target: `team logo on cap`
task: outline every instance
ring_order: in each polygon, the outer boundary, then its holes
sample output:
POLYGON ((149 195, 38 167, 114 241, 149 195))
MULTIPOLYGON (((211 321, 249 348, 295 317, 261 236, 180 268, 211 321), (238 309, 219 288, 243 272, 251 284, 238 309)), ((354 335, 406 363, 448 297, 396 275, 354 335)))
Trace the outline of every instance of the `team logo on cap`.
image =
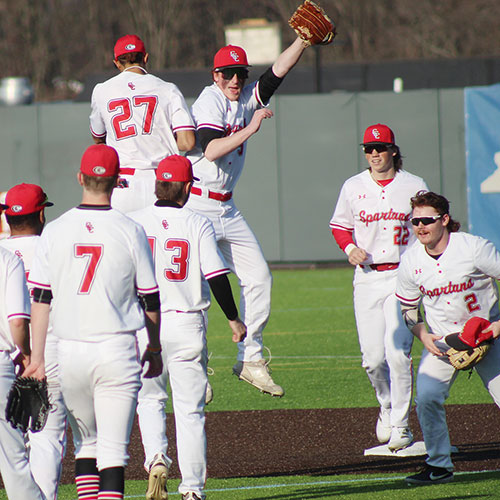
POLYGON ((136 47, 136 45, 134 44, 128 44, 125 46, 125 50, 130 51, 134 50, 136 47))
POLYGON ((373 129, 372 131, 372 135, 376 138, 374 139, 380 139, 381 135, 378 129, 373 129))
POLYGON ((230 53, 230 55, 236 63, 237 62, 239 61, 239 56, 233 49, 230 53))
POLYGON ((18 213, 16 212, 21 212, 23 209, 24 208, 20 205, 14 205, 9 208, 12 210, 12 211, 18 213))
POLYGON ((165 173, 161 173, 163 174, 161 175, 163 179, 168 180, 172 178, 174 176, 169 172, 163 172, 165 173))
POLYGON ((106 173, 106 168, 102 166, 95 166, 94 168, 93 166, 92 172, 97 175, 102 175, 106 173))

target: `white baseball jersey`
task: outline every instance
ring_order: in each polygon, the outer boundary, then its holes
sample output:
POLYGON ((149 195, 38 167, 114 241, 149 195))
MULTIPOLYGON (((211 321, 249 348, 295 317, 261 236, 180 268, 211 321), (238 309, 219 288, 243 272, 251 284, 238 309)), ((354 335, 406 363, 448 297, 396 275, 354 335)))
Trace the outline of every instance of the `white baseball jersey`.
POLYGON ((11 236, 0 241, 0 246, 9 250, 14 253, 23 260, 27 279, 29 274, 35 251, 35 249, 39 239, 39 235, 30 235, 28 236, 11 236))
POLYGON ((144 326, 144 313, 138 301, 136 293, 152 293, 158 291, 154 273, 152 258, 146 236, 142 227, 117 210, 105 207, 97 209, 81 206, 70 210, 46 226, 37 247, 29 279, 32 285, 42 289, 52 290, 53 296, 51 315, 54 333, 57 337, 74 340, 100 341, 112 334, 137 330, 144 326))
POLYGON ((99 137, 106 136, 106 144, 116 149, 119 155, 121 166, 142 169, 155 168, 161 160, 167 156, 179 153, 174 133, 185 130, 194 130, 194 124, 183 96, 177 86, 150 74, 139 74, 125 70, 107 81, 96 85, 93 91, 91 102, 90 128, 93 135, 99 137))
POLYGON ((0 276, 4 277, 0 285, 0 351, 13 352, 16 348, 11 335, 9 321, 16 318, 21 318, 30 319, 30 302, 28 290, 26 286, 25 272, 22 260, 7 249, 0 248, 0 276))
MULTIPOLYGON (((260 99, 257 81, 243 87, 241 95, 237 101, 230 101, 215 83, 205 88, 192 106, 192 113, 197 129, 204 128, 211 128, 225 133, 225 136, 229 136, 247 126, 256 110, 263 105, 260 99)), ((193 164, 194 175, 200 179, 199 183, 195 182, 195 185, 200 185, 219 192, 228 192, 233 191, 242 171, 246 153, 246 143, 243 143, 240 147, 233 151, 212 162, 205 158, 199 145, 197 147, 189 158, 193 164)))
POLYGON ((423 179, 403 170, 398 171, 392 181, 384 187, 377 183, 372 177, 368 169, 346 180, 342 187, 335 210, 330 222, 330 228, 351 232, 358 247, 365 250, 368 254, 367 264, 396 263, 400 261, 400 256, 415 239, 409 220, 411 215, 410 199, 420 190, 428 191, 428 187, 423 179))
POLYGON ((160 292, 162 313, 167 311, 190 312, 208 309, 210 305, 210 291, 207 279, 230 272, 223 260, 217 246, 214 229, 209 219, 185 207, 181 208, 154 205, 129 215, 144 227, 152 250, 160 292))
POLYGON ((416 244, 405 253, 399 268, 396 295, 400 301, 412 305, 418 304, 421 299, 424 306, 426 319, 431 332, 440 335, 459 332, 466 321, 473 316, 479 316, 494 322, 500 318, 498 303, 498 291, 495 279, 500 279, 500 254, 491 242, 480 237, 461 232, 451 233, 447 248, 437 260, 429 256, 423 244, 416 244))

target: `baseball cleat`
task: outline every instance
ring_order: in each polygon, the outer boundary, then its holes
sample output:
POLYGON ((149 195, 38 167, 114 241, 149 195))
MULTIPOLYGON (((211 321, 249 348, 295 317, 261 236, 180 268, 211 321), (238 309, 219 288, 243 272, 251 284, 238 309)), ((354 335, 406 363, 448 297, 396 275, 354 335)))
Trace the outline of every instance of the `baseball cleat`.
POLYGON ((390 439, 388 445, 389 449, 394 452, 405 448, 409 446, 413 441, 413 436, 411 432, 408 428, 393 427, 390 439))
POLYGON ((205 397, 205 405, 208 405, 213 399, 213 390, 211 385, 208 381, 207 384, 207 385, 205 397))
POLYGON ((202 497, 199 496, 193 492, 189 492, 187 493, 182 495, 182 500, 202 500, 202 497))
POLYGON ((233 374, 257 388, 262 392, 275 396, 280 397, 284 395, 284 391, 283 388, 275 383, 269 373, 268 363, 263 359, 253 362, 248 362, 238 361, 233 367, 233 374))
POLYGON ((390 423, 390 409, 381 408, 379 414, 376 425, 376 436, 379 442, 383 444, 388 442, 391 438, 392 430, 390 423))
POLYGON ((167 500, 168 498, 167 486, 168 470, 168 465, 163 455, 160 453, 154 456, 155 458, 149 472, 148 488, 146 494, 146 500, 167 500))
POLYGON ((405 481, 409 484, 418 485, 426 485, 447 483, 453 481, 453 473, 445 468, 438 467, 427 465, 420 473, 410 476, 406 477, 405 481))

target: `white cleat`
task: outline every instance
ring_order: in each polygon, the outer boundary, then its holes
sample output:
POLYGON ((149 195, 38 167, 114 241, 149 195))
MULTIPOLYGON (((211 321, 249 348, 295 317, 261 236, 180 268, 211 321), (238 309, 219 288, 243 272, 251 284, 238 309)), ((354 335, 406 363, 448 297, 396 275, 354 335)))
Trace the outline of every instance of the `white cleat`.
POLYGON ((390 414, 391 410, 389 409, 381 408, 379 414, 376 425, 376 436, 379 442, 383 444, 388 442, 391 438, 392 428, 390 424, 390 414))
POLYGON ((270 375, 267 362, 263 359, 253 362, 246 362, 238 361, 233 367, 233 374, 239 377, 239 379, 247 382, 260 390, 261 392, 271 394, 269 395, 280 397, 284 395, 284 391, 283 388, 275 383, 270 375))
POLYGON ((388 447, 391 451, 395 452, 402 449, 406 448, 413 443, 413 437, 412 433, 409 428, 401 427, 393 427, 390 440, 389 439, 388 447))

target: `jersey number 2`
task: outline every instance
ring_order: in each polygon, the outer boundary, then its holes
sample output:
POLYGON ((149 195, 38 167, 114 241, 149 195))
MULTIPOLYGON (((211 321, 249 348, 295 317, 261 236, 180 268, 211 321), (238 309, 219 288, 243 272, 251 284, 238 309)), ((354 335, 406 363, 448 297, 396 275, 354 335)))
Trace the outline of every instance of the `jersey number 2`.
POLYGON ((151 133, 153 125, 153 120, 158 100, 156 96, 134 96, 131 101, 129 98, 124 98, 113 100, 108 103, 108 110, 112 112, 118 109, 120 111, 112 117, 112 124, 117 141, 118 140, 137 135, 137 130, 135 124, 130 124, 126 125, 126 122, 132 118, 134 109, 142 106, 146 107, 143 120, 142 135, 147 135, 151 133))
POLYGON ((79 287, 78 294, 89 294, 95 277, 95 274, 101 259, 103 251, 103 245, 90 245, 92 244, 81 245, 77 244, 74 248, 75 257, 80 258, 86 257, 87 261, 83 276, 79 287))
POLYGON ((481 309, 481 307, 478 303, 477 297, 476 297, 475 293, 470 293, 472 294, 469 294, 464 297, 464 301, 466 302, 468 310, 472 313, 473 312, 481 309))

